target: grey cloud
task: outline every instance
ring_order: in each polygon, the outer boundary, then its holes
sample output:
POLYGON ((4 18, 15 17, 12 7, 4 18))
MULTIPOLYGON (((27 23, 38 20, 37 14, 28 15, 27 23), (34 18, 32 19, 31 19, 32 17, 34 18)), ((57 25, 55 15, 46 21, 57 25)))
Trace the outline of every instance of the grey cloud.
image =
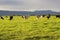
POLYGON ((12 6, 23 5, 23 2, 22 1, 14 0, 0 0, 0 5, 6 5, 10 6, 8 5, 12 6))
POLYGON ((30 9, 55 9, 53 10, 57 9, 55 10, 60 10, 60 6, 59 3, 60 5, 60 0, 0 0, 0 6, 4 6, 7 10, 6 6, 7 7, 11 9, 13 9, 23 10, 28 9, 26 10, 30 9))

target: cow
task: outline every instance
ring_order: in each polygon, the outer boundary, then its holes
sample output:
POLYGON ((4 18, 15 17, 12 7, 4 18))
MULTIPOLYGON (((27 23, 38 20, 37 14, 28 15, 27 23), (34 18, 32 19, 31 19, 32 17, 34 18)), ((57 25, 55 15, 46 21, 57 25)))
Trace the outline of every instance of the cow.
POLYGON ((12 17, 11 15, 9 20, 12 20, 13 19, 13 15, 12 17))
POLYGON ((51 15, 49 13, 47 16, 48 20, 49 19, 51 15))
POLYGON ((38 19, 41 18, 45 17, 45 15, 38 15, 37 17, 38 19))
POLYGON ((37 17, 39 20, 40 16, 40 15, 38 15, 37 17))
POLYGON ((41 15, 44 17, 45 17, 45 15, 41 15))
POLYGON ((56 18, 60 18, 60 15, 56 15, 56 18))
POLYGON ((28 16, 25 16, 25 19, 28 19, 28 16))
POLYGON ((23 19, 28 19, 28 16, 22 16, 23 19))
POLYGON ((4 20, 4 19, 1 15, 1 19, 4 20))

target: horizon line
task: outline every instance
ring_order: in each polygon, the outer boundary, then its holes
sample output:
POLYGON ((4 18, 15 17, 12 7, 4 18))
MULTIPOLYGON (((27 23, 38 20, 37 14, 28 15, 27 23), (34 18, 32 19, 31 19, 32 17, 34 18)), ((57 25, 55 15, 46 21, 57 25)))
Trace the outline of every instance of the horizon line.
POLYGON ((0 9, 2 11, 32 11, 30 12, 39 11, 51 11, 60 12, 60 11, 53 10, 49 9, 44 9, 32 10, 14 10, 4 9, 0 9))

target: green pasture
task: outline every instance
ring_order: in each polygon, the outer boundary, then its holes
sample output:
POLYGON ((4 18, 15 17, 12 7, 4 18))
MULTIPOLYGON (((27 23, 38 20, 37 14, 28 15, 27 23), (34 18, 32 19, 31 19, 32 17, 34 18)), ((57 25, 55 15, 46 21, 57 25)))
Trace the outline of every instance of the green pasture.
POLYGON ((37 19, 37 17, 35 16, 31 16, 27 19, 24 19, 20 16, 13 16, 15 17, 11 20, 9 20, 9 15, 7 19, 4 15, 3 18, 4 16, 4 20, 0 19, 0 40, 60 40, 60 18, 56 18, 55 16, 51 16, 51 18, 49 19, 45 18, 47 17, 37 19))

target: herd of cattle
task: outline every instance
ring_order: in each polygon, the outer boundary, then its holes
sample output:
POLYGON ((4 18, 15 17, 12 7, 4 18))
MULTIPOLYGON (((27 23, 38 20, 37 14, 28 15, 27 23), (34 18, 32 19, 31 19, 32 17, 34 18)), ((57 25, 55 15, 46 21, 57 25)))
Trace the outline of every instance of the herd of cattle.
MULTIPOLYGON (((13 15, 12 17, 11 15, 9 20, 12 20, 13 19, 13 15)), ((3 21, 4 19, 1 15, 0 17, 3 21)), ((6 17, 7 17, 7 16, 6 15, 6 17)))
MULTIPOLYGON (((35 16, 39 19, 41 16, 41 18, 46 16, 48 20, 51 16, 52 15, 37 15, 39 16, 35 16)), ((23 19, 28 19, 29 16, 22 16, 23 19)), ((56 18, 60 18, 60 15, 56 15, 55 14, 56 18)), ((9 20, 12 20, 13 18, 13 16, 10 16, 9 20)), ((4 19, 1 15, 0 17, 3 21, 4 19)), ((8 17, 7 15, 6 17, 8 17)))

